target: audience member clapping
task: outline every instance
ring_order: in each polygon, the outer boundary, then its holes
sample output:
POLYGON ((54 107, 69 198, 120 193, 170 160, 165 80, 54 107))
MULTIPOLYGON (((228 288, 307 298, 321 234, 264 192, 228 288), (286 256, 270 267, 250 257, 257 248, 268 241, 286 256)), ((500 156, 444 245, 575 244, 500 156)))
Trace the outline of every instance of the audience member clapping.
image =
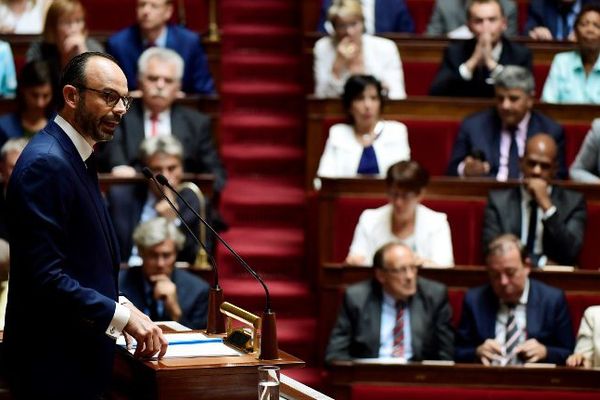
POLYGON ((554 58, 542 92, 542 101, 553 103, 587 103, 600 104, 600 98, 600 3, 590 3, 583 7, 575 20, 574 27, 574 33, 577 44, 577 50, 556 54, 554 58))
POLYGON ((505 14, 499 0, 469 0, 467 11, 467 22, 469 29, 474 33, 474 38, 466 41, 457 41, 449 44, 445 51, 440 68, 430 88, 429 95, 440 96, 483 97, 494 97, 494 80, 506 65, 519 65, 531 70, 532 64, 532 56, 530 50, 523 46, 508 40, 504 35, 507 25, 505 14))
POLYGON ((358 175, 373 175, 383 177, 389 166, 399 161, 409 159, 410 153, 406 126, 399 122, 382 120, 381 115, 384 99, 381 83, 374 77, 366 75, 354 75, 348 79, 344 87, 343 102, 350 124, 343 123, 332 126, 320 162, 317 175, 321 177, 352 177, 358 175))
POLYGON ((428 172, 415 161, 401 161, 391 166, 387 171, 386 182, 389 203, 376 209, 365 210, 360 216, 354 235, 346 263, 352 265, 369 265, 376 250, 385 244, 391 242, 401 242, 412 248, 418 258, 418 265, 434 267, 450 267, 454 264, 451 234, 446 214, 434 211, 421 204, 429 178, 428 172))
POLYGON ((575 19, 583 5, 596 0, 531 0, 528 7, 527 20, 524 33, 534 40, 574 40, 574 35, 575 19))
POLYGON ((33 61, 26 64, 22 70, 19 79, 17 102, 18 108, 16 112, 4 115, 0 118, 0 146, 9 139, 16 137, 25 137, 30 138, 46 126, 54 112, 52 100, 52 81, 51 72, 47 63, 43 61, 33 61))
POLYGON ((5 34, 38 34, 42 32, 43 23, 46 11, 52 0, 0 0, 0 33, 5 34))
POLYGON ((573 163, 570 168, 570 178, 576 181, 591 183, 600 183, 600 119, 595 119, 590 130, 587 134, 577 155, 573 163))
POLYGON ((342 94, 345 81, 353 74, 370 74, 380 80, 390 99, 402 99, 406 97, 402 66, 399 53, 393 41, 364 33, 364 18, 360 2, 356 0, 343 0, 333 4, 328 11, 328 18, 331 22, 335 32, 330 36, 323 37, 317 41, 314 47, 314 59, 315 93, 316 97, 336 97, 342 94))
POLYGON ((577 336, 577 340, 574 353, 567 358, 566 365, 574 367, 596 368, 600 367, 600 306, 591 306, 586 309, 580 323, 579 330, 577 336))
POLYGON ((17 80, 13 55, 9 43, 0 40, 0 97, 14 97, 17 84, 17 80))

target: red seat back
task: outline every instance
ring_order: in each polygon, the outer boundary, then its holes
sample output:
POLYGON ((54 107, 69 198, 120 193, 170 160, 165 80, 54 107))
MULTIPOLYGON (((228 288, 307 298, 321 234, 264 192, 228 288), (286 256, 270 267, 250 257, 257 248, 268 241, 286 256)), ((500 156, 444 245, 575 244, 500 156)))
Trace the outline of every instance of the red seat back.
POLYGON ((425 32, 431 16, 433 10, 434 4, 434 0, 406 0, 406 3, 415 25, 415 33, 420 34, 425 32))
POLYGON ((402 52, 400 55, 403 62, 403 69, 405 84, 405 89, 408 96, 424 96, 428 95, 430 86, 434 79, 439 68, 439 62, 421 61, 417 61, 402 59, 402 52))

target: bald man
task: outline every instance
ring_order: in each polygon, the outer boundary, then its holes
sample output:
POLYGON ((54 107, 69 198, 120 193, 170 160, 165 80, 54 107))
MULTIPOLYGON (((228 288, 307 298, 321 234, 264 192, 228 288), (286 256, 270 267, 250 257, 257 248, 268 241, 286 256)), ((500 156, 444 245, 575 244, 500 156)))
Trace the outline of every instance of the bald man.
POLYGON ((519 187, 490 192, 484 216, 483 241, 483 248, 487 248, 489 242, 500 234, 511 233, 519 237, 533 266, 542 267, 549 264, 572 265, 576 263, 583 242, 586 218, 586 207, 584 198, 581 194, 552 185, 551 180, 555 174, 557 166, 557 145, 552 137, 543 133, 531 137, 527 142, 524 155, 521 160, 520 165, 523 177, 522 183, 519 187))

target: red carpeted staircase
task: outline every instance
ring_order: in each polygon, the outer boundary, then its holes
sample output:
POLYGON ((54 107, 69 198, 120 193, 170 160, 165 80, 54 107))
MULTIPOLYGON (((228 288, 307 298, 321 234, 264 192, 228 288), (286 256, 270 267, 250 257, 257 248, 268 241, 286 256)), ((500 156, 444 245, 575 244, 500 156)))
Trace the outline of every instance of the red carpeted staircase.
MULTIPOLYGON (((221 0, 219 4, 221 31, 221 114, 219 138, 221 155, 229 175, 228 183, 221 200, 222 214, 231 227, 223 236, 266 279, 271 291, 273 308, 277 315, 279 344, 280 348, 306 361, 308 367, 316 365, 316 294, 311 289, 305 254, 305 236, 306 214, 304 183, 304 93, 302 85, 301 61, 300 0, 221 0)), ((226 300, 260 314, 264 306, 263 290, 234 260, 223 246, 216 248, 221 272, 221 280, 226 300)), ((303 370, 291 371, 290 375, 304 383, 321 387, 320 372, 316 367, 303 370)))

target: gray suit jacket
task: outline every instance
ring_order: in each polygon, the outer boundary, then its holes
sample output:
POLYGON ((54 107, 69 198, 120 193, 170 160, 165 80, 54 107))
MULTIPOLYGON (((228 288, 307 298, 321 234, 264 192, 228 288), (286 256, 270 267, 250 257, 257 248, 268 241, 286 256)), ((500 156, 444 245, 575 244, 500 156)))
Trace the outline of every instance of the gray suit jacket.
MULTIPOLYGON (((374 279, 353 284, 346 291, 341 309, 336 323, 332 331, 330 339, 326 352, 326 362, 356 358, 378 358, 380 343, 381 306, 383 297, 382 289, 379 283, 374 279)), ((441 360, 451 360, 453 356, 453 343, 454 333, 451 324, 452 311, 448 302, 447 289, 443 284, 423 278, 418 278, 417 285, 417 292, 409 302, 412 347, 413 355, 412 360, 436 359, 441 360)))
POLYGON ((600 118, 594 120, 591 129, 586 136, 584 142, 583 142, 575 160, 569 169, 571 179, 582 182, 591 183, 600 183, 600 118))
MULTIPOLYGON (((583 195, 554 185, 551 195, 552 202, 558 210, 552 216, 543 222, 544 227, 543 238, 543 254, 553 261, 563 265, 575 265, 583 243, 587 215, 585 201, 583 195)), ((487 248, 487 244, 497 236, 504 233, 511 233, 519 237, 521 236, 521 194, 520 187, 508 189, 491 191, 484 214, 483 241, 483 249, 487 248)))
MULTIPOLYGON (((442 36, 466 23, 466 0, 436 0, 432 14, 426 31, 427 35, 434 36, 442 36)), ((509 37, 518 36, 518 28, 517 7, 514 0, 500 0, 507 20, 507 28, 505 35, 509 37)))

